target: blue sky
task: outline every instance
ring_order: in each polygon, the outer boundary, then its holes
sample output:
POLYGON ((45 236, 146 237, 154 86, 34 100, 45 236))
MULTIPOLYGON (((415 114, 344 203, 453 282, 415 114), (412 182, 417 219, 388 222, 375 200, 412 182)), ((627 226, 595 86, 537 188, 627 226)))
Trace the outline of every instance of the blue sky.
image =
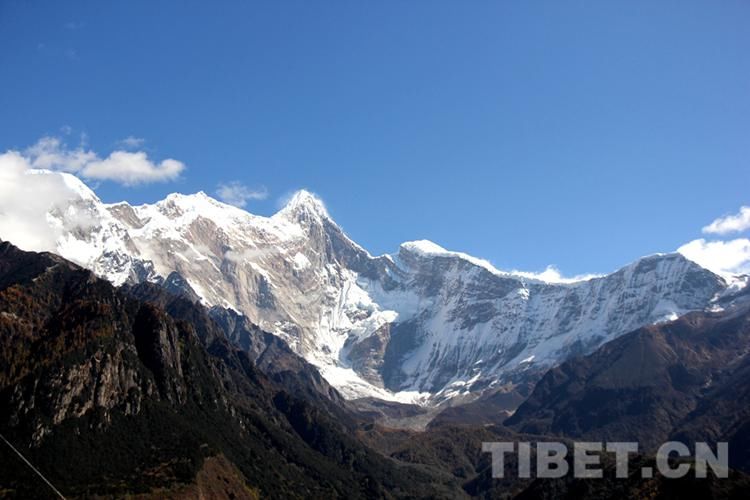
POLYGON ((269 194, 265 200, 250 200, 245 208, 260 215, 274 213, 281 198, 304 186, 322 196, 333 216, 355 240, 375 254, 395 251, 401 241, 424 238, 487 259, 502 269, 542 270, 551 263, 567 274, 610 271, 644 254, 672 250, 701 236, 701 227, 750 203, 750 29, 750 3, 742 1, 708 2, 498 2, 342 2, 72 2, 3 0, 0 9, 0 151, 26 149, 42 137, 55 136, 75 147, 106 157, 127 137, 155 163, 174 158, 186 166, 177 179, 129 186, 107 180, 93 182, 104 201, 154 202, 172 191, 216 193, 219 184, 235 181, 269 194))

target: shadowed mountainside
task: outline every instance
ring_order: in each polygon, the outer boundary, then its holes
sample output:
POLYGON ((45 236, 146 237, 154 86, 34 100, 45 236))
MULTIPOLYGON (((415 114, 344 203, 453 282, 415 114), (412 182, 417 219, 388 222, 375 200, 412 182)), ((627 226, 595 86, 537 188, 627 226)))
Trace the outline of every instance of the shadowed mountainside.
MULTIPOLYGON (((288 390, 258 369, 248 353, 234 347, 202 310, 190 310, 189 301, 181 303, 190 322, 172 316, 160 306, 155 294, 150 302, 139 301, 86 271, 54 255, 22 252, 8 243, 0 243, 0 431, 65 494, 71 497, 166 491, 197 483, 209 457, 221 457, 242 474, 248 490, 265 498, 324 497, 354 498, 409 497, 426 495, 451 496, 455 488, 414 467, 401 466, 362 445, 339 419, 288 390)), ((4 453, 0 457, 0 485, 5 496, 24 498, 43 497, 50 492, 15 455, 4 453)))

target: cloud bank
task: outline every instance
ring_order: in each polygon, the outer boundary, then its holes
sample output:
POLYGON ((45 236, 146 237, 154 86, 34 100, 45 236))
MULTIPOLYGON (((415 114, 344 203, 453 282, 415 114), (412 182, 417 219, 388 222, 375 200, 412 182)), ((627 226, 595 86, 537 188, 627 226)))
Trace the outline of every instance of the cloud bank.
POLYGON ((268 191, 264 186, 256 189, 250 188, 237 181, 232 182, 219 184, 216 194, 220 200, 226 203, 240 208, 245 207, 248 201, 253 200, 262 200, 268 198, 268 191))
POLYGON ((750 273, 750 239, 743 238, 724 241, 719 240, 709 241, 702 239, 694 240, 680 247, 677 251, 689 259, 695 262, 703 267, 721 275, 745 274, 750 273))
MULTIPOLYGON (((746 238, 708 240, 701 238, 682 245, 677 251, 701 266, 725 277, 740 274, 750 274, 750 239, 746 238)), ((703 233, 721 236, 733 233, 742 232, 750 229, 750 206, 742 206, 736 214, 724 216, 716 219, 708 225, 702 228, 703 233)))
POLYGON ((89 179, 100 180, 111 180, 127 186, 131 186, 148 183, 169 181, 178 178, 185 166, 182 162, 172 159, 166 159, 157 164, 150 161, 145 152, 114 151, 105 159, 93 161, 85 165, 80 171, 81 175, 89 179))
POLYGON ((725 216, 717 219, 702 229, 703 233, 723 235, 736 232, 741 232, 750 229, 750 206, 742 206, 737 214, 725 216))
MULTIPOLYGON (((86 149, 81 145, 71 149, 58 137, 44 137, 24 152, 33 168, 69 172, 90 180, 111 181, 127 186, 169 181, 177 179, 186 167, 182 162, 169 158, 157 163, 150 160, 145 152, 117 150, 102 160, 95 152, 86 149)), ((133 144, 137 143, 137 138, 129 138, 133 144)))
POLYGON ((549 264, 544 271, 536 273, 532 272, 513 270, 512 273, 528 278, 553 283, 573 283, 592 279, 603 276, 600 274, 586 274, 569 277, 565 277, 555 266, 549 264))
POLYGON ((136 149, 142 147, 146 142, 144 138, 135 137, 131 135, 117 142, 119 146, 125 149, 136 149))
POLYGON ((0 238, 9 241, 25 250, 44 251, 55 251, 56 242, 64 228, 50 225, 47 220, 47 214, 58 206, 63 207, 75 194, 66 183, 63 175, 35 175, 29 160, 17 152, 11 151, 0 155, 0 238))

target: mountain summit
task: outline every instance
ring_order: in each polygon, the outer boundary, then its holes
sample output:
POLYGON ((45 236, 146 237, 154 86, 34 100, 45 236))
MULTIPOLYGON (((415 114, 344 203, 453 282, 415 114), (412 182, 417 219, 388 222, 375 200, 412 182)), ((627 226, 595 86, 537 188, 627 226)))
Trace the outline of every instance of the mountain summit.
POLYGON ((331 219, 322 200, 314 194, 304 189, 296 192, 292 196, 282 209, 276 215, 276 217, 289 217, 293 219, 306 216, 310 216, 319 218, 331 219))

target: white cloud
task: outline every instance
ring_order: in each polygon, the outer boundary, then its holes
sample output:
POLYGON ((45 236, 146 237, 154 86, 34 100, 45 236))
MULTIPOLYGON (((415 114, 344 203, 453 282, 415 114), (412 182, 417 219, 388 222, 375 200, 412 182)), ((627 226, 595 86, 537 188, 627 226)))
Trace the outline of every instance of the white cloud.
MULTIPOLYGON (((184 171, 185 166, 182 162, 172 159, 166 159, 158 163, 152 162, 144 151, 114 151, 106 158, 102 159, 94 152, 85 148, 82 144, 71 150, 62 140, 56 137, 44 137, 24 152, 33 168, 64 171, 74 173, 88 179, 97 180, 109 180, 128 186, 156 182, 175 180, 184 171)), ((130 136, 131 143, 136 144, 140 139, 130 136)))
POLYGON ((225 203, 239 207, 244 207, 251 200, 262 200, 268 198, 268 191, 264 186, 257 189, 250 188, 237 181, 232 182, 219 184, 216 193, 220 200, 224 201, 225 203))
POLYGON ((70 199, 74 197, 74 193, 66 183, 62 174, 37 175, 31 171, 32 166, 26 157, 15 151, 10 151, 0 155, 0 237, 26 250, 41 251, 55 251, 56 241, 64 228, 48 224, 47 213, 57 206, 61 206, 70 199))
POLYGON ((114 151, 107 159, 93 161, 85 165, 81 170, 81 174, 86 178, 100 180, 111 180, 129 186, 147 183, 167 181, 177 179, 186 166, 182 162, 172 159, 167 159, 157 164, 150 161, 145 152, 114 151))
POLYGON ((135 137, 131 135, 117 142, 118 145, 126 149, 137 149, 143 146, 146 142, 144 138, 135 137))
POLYGON ((24 152, 29 159, 31 166, 38 169, 59 170, 70 172, 78 172, 88 163, 97 159, 97 155, 92 151, 85 151, 81 145, 74 149, 68 149, 60 138, 47 136, 42 138, 24 152))
POLYGON ((718 234, 722 235, 735 232, 741 232, 750 229, 750 206, 742 206, 737 214, 724 216, 716 219, 710 224, 702 229, 703 232, 707 234, 718 234))
POLYGON ((565 277, 555 266, 550 265, 543 271, 538 273, 514 270, 512 273, 518 275, 528 278, 539 280, 551 283, 572 283, 581 281, 585 281, 602 276, 598 274, 586 274, 569 277, 565 277))
POLYGON ((707 241, 703 239, 694 240, 678 248, 678 252, 705 268, 722 275, 741 274, 750 273, 750 239, 744 238, 725 241, 707 241))

